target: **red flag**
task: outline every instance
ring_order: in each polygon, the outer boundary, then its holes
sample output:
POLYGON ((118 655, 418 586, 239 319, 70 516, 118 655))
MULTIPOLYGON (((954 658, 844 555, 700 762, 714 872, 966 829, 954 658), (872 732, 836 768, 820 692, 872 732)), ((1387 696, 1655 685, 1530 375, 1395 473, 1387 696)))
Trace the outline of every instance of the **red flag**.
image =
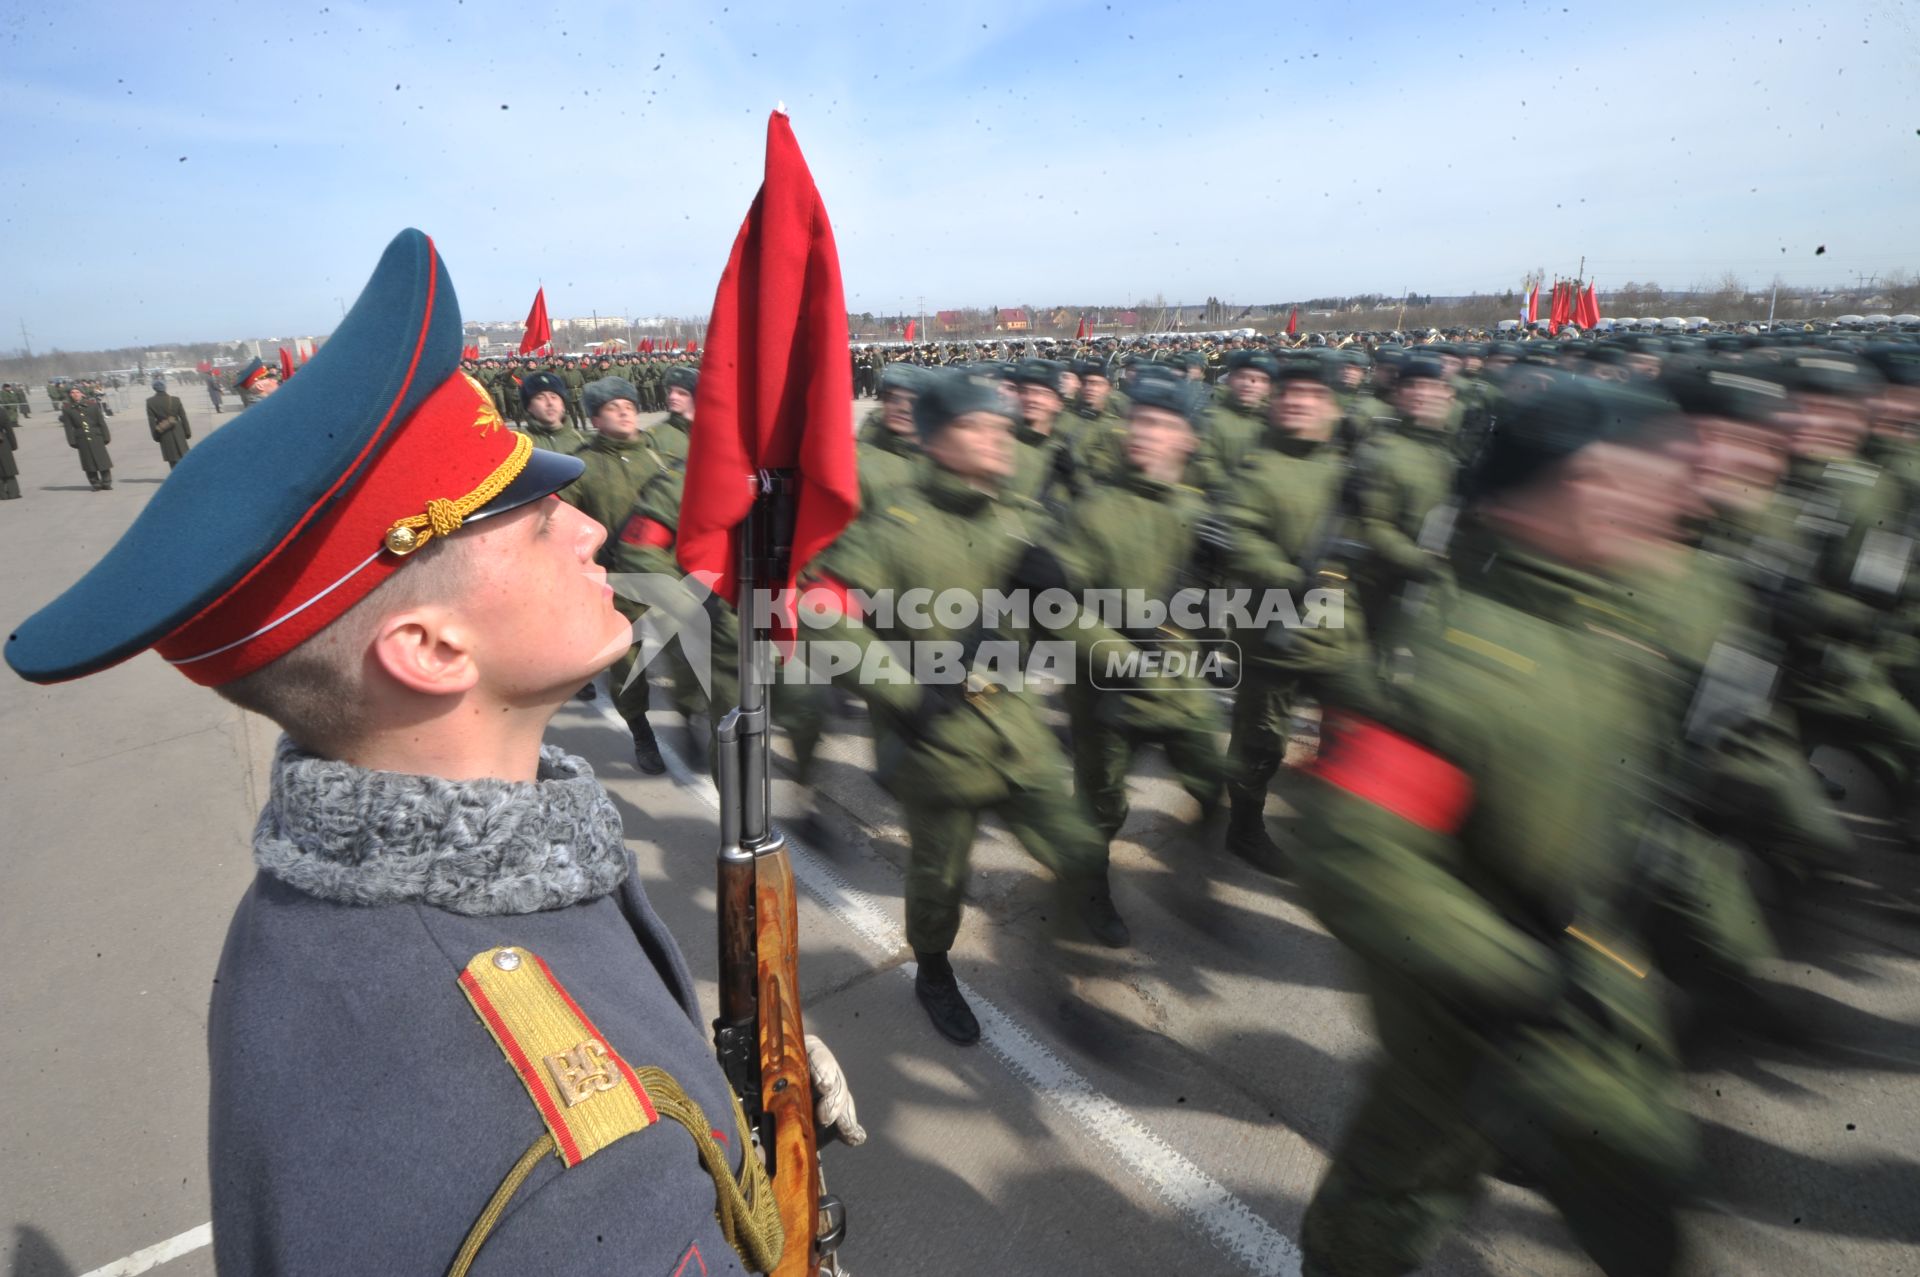
POLYGON ((1290 310, 1289 317, 1286 328, 1286 334, 1289 336, 1296 336, 1298 331, 1297 320, 1297 308, 1290 310))
POLYGON ((1525 320, 1526 324, 1530 326, 1537 322, 1539 316, 1538 301, 1538 283, 1536 282, 1528 296, 1525 320))
POLYGON ((790 589, 794 575, 841 532, 857 508, 847 316, 837 251, 826 210, 784 113, 775 111, 769 119, 763 183, 737 236, 719 284, 707 333, 708 351, 696 398, 695 428, 686 467, 678 537, 678 559, 684 570, 714 572, 716 592, 731 599, 737 590, 735 532, 751 507, 757 469, 794 468, 799 478, 788 580, 763 584, 790 589))
POLYGON ((904 339, 907 342, 912 342, 915 336, 917 320, 913 319, 909 319, 906 325, 904 339))
POLYGON ((525 333, 518 352, 524 354, 530 353, 541 347, 549 345, 552 338, 552 331, 544 298, 544 289, 542 285, 537 292, 525 324, 525 333))
POLYGON ((1582 296, 1575 317, 1575 322, 1584 329, 1590 330, 1597 327, 1600 317, 1597 299, 1597 284, 1589 283, 1588 288, 1582 296))
POLYGON ((1557 335, 1561 328, 1569 322, 1572 317, 1572 307, 1571 284, 1563 281, 1555 283, 1552 294, 1549 321, 1550 333, 1557 335))
POLYGON ((291 354, 285 347, 281 347, 278 351, 281 374, 281 380, 284 381, 291 378, 294 372, 294 367, 291 354))
POLYGON ((1075 340, 1083 340, 1088 336, 1086 319, 1083 314, 1079 320, 1075 335, 1075 340))
POLYGON ((204 375, 212 372, 212 366, 208 361, 202 360, 197 365, 197 371, 204 375))

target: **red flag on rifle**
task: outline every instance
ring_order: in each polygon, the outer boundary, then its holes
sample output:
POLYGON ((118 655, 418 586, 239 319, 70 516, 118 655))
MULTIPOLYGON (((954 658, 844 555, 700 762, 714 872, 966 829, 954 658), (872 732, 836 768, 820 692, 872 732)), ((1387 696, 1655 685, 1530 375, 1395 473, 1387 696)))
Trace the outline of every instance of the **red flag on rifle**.
POLYGON ((544 289, 542 285, 537 292, 525 324, 526 330, 519 348, 520 354, 527 354, 551 343, 552 333, 544 297, 544 289))
POLYGON ((294 366, 291 354, 284 346, 278 349, 279 362, 281 371, 281 378, 283 382, 293 376, 294 366))
POLYGON ((686 466, 678 539, 678 561, 685 570, 713 572, 716 592, 730 600, 737 590, 735 533, 753 504, 757 469, 795 469, 799 478, 788 580, 762 583, 763 588, 790 588, 795 574, 844 529, 857 507, 847 317, 837 252, 826 210, 784 113, 775 111, 769 119, 763 183, 737 236, 716 293, 696 402, 696 422, 686 466))
POLYGON ((1526 305, 1525 324, 1530 327, 1539 319, 1538 295, 1539 285, 1536 281, 1529 294, 1526 305))
POLYGON ((1075 335, 1075 340, 1083 340, 1088 336, 1086 319, 1083 314, 1079 320, 1075 335))
POLYGON ((1297 308, 1290 310, 1289 316, 1286 328, 1286 333, 1289 337, 1297 335, 1298 328, 1297 323, 1297 308))
POLYGON ((908 319, 906 326, 904 336, 905 342, 912 342, 915 337, 917 320, 913 319, 908 319))

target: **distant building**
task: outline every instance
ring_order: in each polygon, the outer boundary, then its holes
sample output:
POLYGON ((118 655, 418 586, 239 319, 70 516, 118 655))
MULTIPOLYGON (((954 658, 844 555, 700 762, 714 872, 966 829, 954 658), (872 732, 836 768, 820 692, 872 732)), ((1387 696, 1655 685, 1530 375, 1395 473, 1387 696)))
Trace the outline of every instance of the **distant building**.
POLYGON ((1032 326, 1031 317, 1024 308, 1000 308, 997 313, 996 331, 1021 332, 1029 331, 1032 326))

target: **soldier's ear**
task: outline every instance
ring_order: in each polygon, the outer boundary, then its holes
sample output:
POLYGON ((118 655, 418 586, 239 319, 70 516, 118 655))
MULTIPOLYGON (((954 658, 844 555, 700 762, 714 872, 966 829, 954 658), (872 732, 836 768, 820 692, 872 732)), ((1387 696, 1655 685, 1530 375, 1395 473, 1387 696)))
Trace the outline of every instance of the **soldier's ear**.
POLYGON ((478 683, 479 671, 469 629, 455 611, 439 604, 426 604, 394 613, 380 620, 366 657, 394 682, 414 693, 433 696, 457 695, 472 689, 478 683))

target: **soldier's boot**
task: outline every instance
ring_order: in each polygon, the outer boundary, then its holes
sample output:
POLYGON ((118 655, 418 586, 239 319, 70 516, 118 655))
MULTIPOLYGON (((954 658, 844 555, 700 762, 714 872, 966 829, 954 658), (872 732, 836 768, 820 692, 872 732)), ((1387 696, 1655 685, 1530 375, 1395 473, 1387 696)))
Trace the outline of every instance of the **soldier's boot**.
POLYGON ((633 739, 636 764, 641 772, 648 775, 661 775, 667 770, 650 723, 642 713, 630 723, 633 739))
POLYGON ((111 471, 103 471, 101 474, 101 486, 103 490, 112 490, 113 485, 112 480, 111 471))
POLYGON ((1282 872, 1283 854, 1266 829, 1263 802, 1241 797, 1236 794, 1232 800, 1225 840, 1227 850, 1264 872, 1278 874, 1282 872))
POLYGON ((1118 913, 1113 901, 1110 884, 1103 874, 1097 878, 1070 884, 1067 890, 1073 901, 1076 913, 1089 935, 1101 944, 1110 948, 1126 948, 1131 942, 1130 929, 1118 913))
POLYGON ((915 979, 915 992, 934 1027, 940 1034, 956 1044, 967 1045, 977 1042, 980 1036, 979 1024, 960 991, 947 954, 915 951, 918 968, 915 979))

